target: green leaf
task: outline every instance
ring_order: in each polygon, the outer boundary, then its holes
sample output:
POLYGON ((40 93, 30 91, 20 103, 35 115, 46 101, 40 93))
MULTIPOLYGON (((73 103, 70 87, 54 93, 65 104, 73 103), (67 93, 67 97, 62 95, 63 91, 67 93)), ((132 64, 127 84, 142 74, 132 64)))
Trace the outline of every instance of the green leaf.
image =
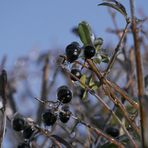
POLYGON ((78 28, 78 33, 81 40, 85 47, 87 45, 92 45, 93 41, 93 37, 92 39, 93 35, 90 25, 86 22, 85 21, 81 21, 83 22, 79 23, 78 28))
POLYGON ((88 91, 85 90, 83 93, 82 101, 86 102, 87 101, 87 97, 88 91))
POLYGON ((86 79, 87 79, 86 75, 82 75, 80 79, 80 82, 83 83, 79 85, 84 89, 86 88, 84 87, 86 86, 82 85, 86 83, 86 79))
POLYGON ((120 3, 115 0, 104 0, 107 1, 97 5, 100 6, 107 6, 112 8, 116 10, 122 14, 126 19, 127 21, 127 13, 125 7, 120 3))
POLYGON ((96 90, 100 87, 100 83, 97 81, 93 81, 92 77, 89 82, 89 87, 95 91, 96 90))
POLYGON ((90 88, 93 84, 94 86, 94 83, 92 77, 90 77, 89 84, 90 88))

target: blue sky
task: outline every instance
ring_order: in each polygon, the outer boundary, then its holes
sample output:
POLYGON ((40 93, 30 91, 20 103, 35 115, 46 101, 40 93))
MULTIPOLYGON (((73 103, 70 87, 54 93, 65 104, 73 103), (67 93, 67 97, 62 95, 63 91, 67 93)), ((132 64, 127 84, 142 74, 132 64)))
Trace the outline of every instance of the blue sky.
MULTIPOLYGON (((70 31, 72 27, 77 25, 80 21, 84 20, 89 22, 97 36, 103 37, 108 42, 117 38, 108 34, 105 31, 107 27, 111 27, 112 23, 106 7, 99 7, 96 5, 102 1, 100 0, 76 0, 72 1, 68 0, 60 0, 62 1, 56 0, 0 0, 0 60, 4 54, 8 56, 8 62, 14 62, 16 58, 29 52, 34 49, 41 51, 48 49, 59 48, 57 47, 64 48, 69 43, 73 41, 79 41, 79 39, 73 35, 70 31)), ((148 7, 148 0, 138 0, 136 6, 137 9, 142 8, 146 15, 148 14, 147 5, 148 7)), ((123 17, 119 14, 118 16, 119 18, 118 22, 121 27, 124 27, 124 21, 123 17)), ((127 11, 129 12, 128 0, 125 0, 121 2, 127 7, 127 11)))

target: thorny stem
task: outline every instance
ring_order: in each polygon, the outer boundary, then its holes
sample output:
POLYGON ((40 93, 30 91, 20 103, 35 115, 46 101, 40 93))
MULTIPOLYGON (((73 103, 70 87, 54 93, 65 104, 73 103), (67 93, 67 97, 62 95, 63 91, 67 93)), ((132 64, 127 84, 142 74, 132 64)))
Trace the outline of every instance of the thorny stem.
POLYGON ((126 110, 121 101, 117 98, 116 97, 112 91, 109 91, 110 89, 106 87, 103 87, 104 90, 107 96, 113 101, 115 105, 119 107, 125 118, 126 118, 130 125, 131 125, 138 135, 140 134, 140 132, 138 128, 134 122, 132 121, 128 115, 127 111, 126 110))
MULTIPOLYGON (((84 125, 90 129, 91 129, 99 136, 101 136, 105 138, 112 143, 113 143, 118 146, 122 148, 124 148, 124 146, 119 142, 115 139, 111 137, 106 134, 105 135, 102 131, 95 128, 88 124, 76 117, 72 115, 73 118, 77 120, 77 122, 75 126, 73 127, 76 127, 78 123, 80 123, 84 125)), ((44 135, 49 138, 51 138, 52 134, 51 136, 51 132, 50 134, 49 132, 44 130, 38 126, 36 125, 34 125, 37 130, 38 128, 38 131, 44 135)), ((36 99, 42 103, 44 104, 45 102, 36 98, 34 99, 36 99)))
MULTIPOLYGON (((100 80, 101 81, 103 82, 101 83, 103 83, 110 86, 111 87, 115 88, 113 89, 119 88, 117 89, 121 90, 121 93, 123 93, 123 96, 125 94, 122 90, 123 89, 121 89, 118 87, 116 87, 118 85, 114 85, 115 87, 114 87, 111 85, 109 85, 109 81, 104 78, 102 79, 102 75, 99 71, 95 65, 91 60, 87 60, 87 61, 89 65, 96 74, 100 80)), ((131 141, 135 147, 136 148, 137 146, 135 142, 132 137, 127 130, 123 124, 122 126, 122 122, 120 120, 115 114, 112 110, 110 110, 113 116, 118 122, 118 124, 119 122, 122 127, 124 131, 128 136, 131 141)), ((126 98, 129 102, 137 108, 137 104, 134 103, 136 102, 132 102, 134 101, 128 98, 126 98)))
POLYGON ((112 143, 116 145, 121 148, 124 148, 124 145, 123 145, 115 139, 102 132, 101 130, 96 129, 96 128, 91 126, 91 125, 86 123, 78 118, 74 116, 72 116, 74 119, 78 121, 78 123, 80 123, 92 130, 99 136, 102 136, 103 137, 112 143))
POLYGON ((143 148, 147 146, 145 144, 144 131, 144 114, 143 105, 142 105, 144 101, 143 98, 144 89, 143 78, 142 64, 141 55, 139 40, 138 32, 137 27, 136 21, 135 12, 134 0, 130 0, 131 15, 132 19, 132 30, 134 43, 135 51, 136 68, 137 72, 137 77, 138 93, 139 102, 140 110, 140 117, 141 133, 141 138, 142 146, 143 148))
MULTIPOLYGON (((132 137, 125 127, 120 120, 112 110, 111 110, 107 104, 104 104, 108 106, 105 106, 105 108, 111 113, 113 117, 119 124, 122 128, 123 130, 129 138, 133 144, 135 148, 137 148, 136 144, 132 137)), ((99 101, 102 100, 98 95, 94 94, 94 95, 99 101)), ((104 100, 103 103, 105 103, 104 100)))
POLYGON ((128 96, 125 91, 124 91, 116 84, 112 82, 107 80, 107 84, 111 87, 113 87, 115 91, 116 91, 124 98, 129 102, 132 106, 133 107, 136 109, 139 109, 139 104, 136 102, 135 102, 133 98, 128 96))
POLYGON ((130 22, 129 20, 126 24, 125 29, 124 29, 121 37, 118 44, 117 45, 114 52, 112 57, 110 61, 109 62, 108 66, 105 72, 104 73, 103 77, 104 77, 108 74, 112 67, 116 58, 118 52, 120 48, 126 34, 128 30, 129 29, 127 29, 130 22))
POLYGON ((64 67, 65 66, 61 64, 61 66, 69 75, 73 77, 78 81, 80 82, 80 84, 84 86, 87 91, 92 95, 104 106, 106 110, 110 112, 114 118, 119 124, 122 128, 123 130, 129 138, 135 147, 136 148, 136 145, 133 139, 125 127, 120 120, 116 115, 104 101, 93 91, 95 90, 93 90, 87 85, 82 82, 76 77, 68 70, 64 67))
POLYGON ((92 70, 96 75, 101 82, 109 86, 114 89, 124 98, 136 109, 139 109, 139 104, 132 99, 134 98, 129 97, 118 85, 110 81, 105 78, 104 79, 102 74, 103 73, 101 73, 93 62, 92 60, 87 60, 87 62, 92 70))

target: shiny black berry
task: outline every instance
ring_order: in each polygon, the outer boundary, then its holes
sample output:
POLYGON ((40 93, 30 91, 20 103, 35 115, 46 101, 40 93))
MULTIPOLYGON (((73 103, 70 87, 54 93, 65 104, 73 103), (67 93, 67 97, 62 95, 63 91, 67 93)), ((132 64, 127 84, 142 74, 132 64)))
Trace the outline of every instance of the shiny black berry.
POLYGON ((58 100, 62 102, 63 103, 69 103, 71 101, 72 97, 72 93, 70 89, 66 86, 65 85, 60 87, 59 87, 57 91, 57 96, 58 100))
POLYGON ((30 138, 32 135, 34 131, 32 127, 30 126, 26 127, 23 131, 23 137, 26 139, 30 139, 30 138))
POLYGON ((119 135, 119 129, 118 129, 114 127, 109 127, 106 129, 106 133, 111 136, 114 137, 118 137, 119 135))
POLYGON ((96 51, 94 47, 89 45, 85 47, 84 50, 84 55, 86 59, 90 59, 95 55, 96 51))
POLYGON ((24 142, 24 143, 19 144, 17 147, 18 148, 30 148, 30 145, 29 144, 24 142))
POLYGON ((71 63, 78 59, 80 52, 81 51, 78 43, 76 42, 74 42, 70 44, 66 47, 66 51, 67 61, 69 61, 71 63))
POLYGON ((69 111, 69 107, 68 106, 64 106, 63 108, 62 106, 62 109, 59 113, 59 118, 61 122, 66 123, 67 123, 70 118, 71 112, 69 111))
MULTIPOLYGON (((79 79, 81 78, 81 71, 78 69, 72 69, 71 72, 73 75, 79 79)), ((73 81, 77 81, 72 75, 71 78, 73 81)))
POLYGON ((58 114, 54 113, 54 111, 53 111, 50 109, 46 111, 42 114, 42 117, 43 121, 46 126, 50 126, 54 124, 56 122, 57 118, 57 115, 58 114))
POLYGON ((24 129, 25 127, 25 122, 24 118, 19 116, 20 117, 14 117, 13 121, 12 122, 13 129, 16 131, 20 131, 24 129))

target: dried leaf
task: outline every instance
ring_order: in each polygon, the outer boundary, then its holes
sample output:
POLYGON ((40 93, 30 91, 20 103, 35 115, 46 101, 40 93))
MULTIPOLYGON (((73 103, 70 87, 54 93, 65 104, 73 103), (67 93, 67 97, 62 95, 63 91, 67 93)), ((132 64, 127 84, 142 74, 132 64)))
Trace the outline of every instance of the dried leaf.
POLYGON ((125 7, 120 3, 115 0, 104 0, 107 1, 97 5, 100 6, 107 6, 112 8, 118 11, 119 12, 127 19, 127 13, 125 7))

